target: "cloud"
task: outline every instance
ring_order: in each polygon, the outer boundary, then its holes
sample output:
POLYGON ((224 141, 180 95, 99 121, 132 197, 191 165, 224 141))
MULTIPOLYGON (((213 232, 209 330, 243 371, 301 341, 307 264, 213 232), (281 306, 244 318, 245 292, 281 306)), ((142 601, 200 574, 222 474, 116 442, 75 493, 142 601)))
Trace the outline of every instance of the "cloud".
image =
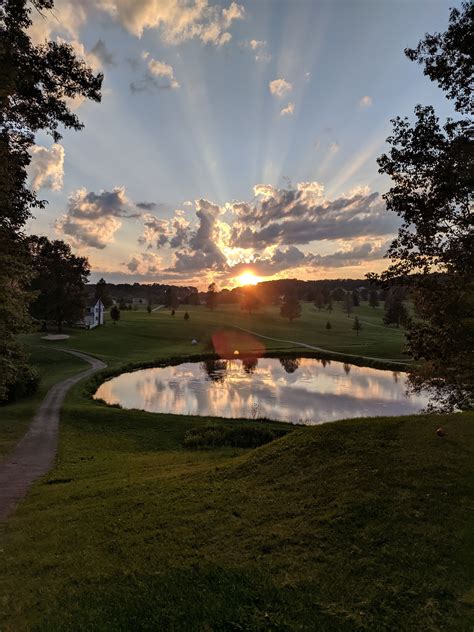
POLYGON ((55 191, 61 190, 63 185, 64 165, 64 157, 65 153, 62 145, 55 143, 49 149, 43 146, 35 145, 30 149, 31 157, 31 162, 28 169, 31 182, 31 187, 35 190, 39 190, 40 188, 51 189, 55 191))
POLYGON ((281 79, 276 79, 269 82, 269 87, 270 93, 274 96, 278 98, 283 98, 287 93, 291 92, 293 87, 291 83, 285 80, 280 78, 281 79))
POLYGON ((369 242, 364 242, 351 247, 338 250, 333 253, 325 255, 306 253, 294 246, 290 246, 283 249, 277 249, 268 257, 256 256, 247 261, 236 264, 228 269, 228 276, 232 278, 243 272, 251 266, 253 272, 259 276, 271 276, 289 270, 301 268, 317 270, 336 268, 353 267, 359 266, 370 260, 382 259, 388 248, 390 242, 384 242, 375 246, 369 242))
POLYGON ((130 217, 129 206, 124 187, 115 187, 113 191, 88 192, 83 188, 77 190, 69 197, 67 213, 56 221, 56 228, 58 232, 68 236, 74 246, 85 246, 100 249, 104 249, 109 243, 113 242, 115 233, 122 225, 121 217, 130 217))
POLYGON ((271 54, 267 50, 267 43, 265 40, 261 40, 251 39, 242 43, 243 47, 251 51, 254 55, 256 62, 269 62, 272 58, 271 54))
POLYGON ((372 97, 371 97, 367 95, 361 98, 359 102, 359 107, 363 108, 367 108, 371 106, 372 106, 373 102, 372 97))
POLYGON ((104 41, 101 39, 99 39, 91 50, 90 54, 95 56, 99 61, 102 66, 112 66, 116 65, 113 54, 109 52, 104 41))
POLYGON ((233 1, 226 9, 217 4, 210 5, 207 0, 99 0, 99 5, 121 24, 124 28, 137 37, 141 37, 146 29, 158 28, 164 41, 169 44, 178 44, 191 39, 197 39, 206 44, 221 46, 229 42, 232 36, 228 30, 234 21, 243 19, 245 12, 244 7, 233 1))
POLYGON ((295 106, 294 102, 289 102, 287 106, 281 110, 280 115, 285 116, 289 116, 293 115, 295 106))
POLYGON ((245 249, 260 249, 280 245, 302 245, 321 240, 348 239, 370 235, 375 236, 392 234, 398 227, 398 221, 394 215, 387 213, 384 203, 378 193, 357 192, 331 200, 324 197, 324 187, 316 182, 301 182, 295 188, 277 189, 269 185, 256 185, 253 190, 258 199, 255 203, 232 203, 230 207, 235 217, 232 227, 231 240, 233 246, 245 249))
POLYGON ((134 205, 138 208, 146 211, 150 211, 154 210, 157 206, 158 205, 154 202, 138 202, 134 205))
POLYGON ((336 154, 340 149, 340 144, 337 142, 333 142, 329 144, 328 150, 330 154, 336 154))
MULTIPOLYGON (((221 247, 221 232, 220 217, 222 210, 220 206, 204 199, 200 199, 195 201, 196 207, 196 216, 198 220, 198 227, 193 233, 188 232, 182 242, 186 244, 184 248, 175 252, 173 266, 166 270, 170 272, 190 273, 202 270, 224 270, 227 266, 227 259, 221 247)), ((175 227, 175 236, 179 235, 175 227)))
POLYGON ((147 68, 145 75, 141 80, 132 82, 130 86, 131 92, 139 92, 164 89, 178 89, 180 86, 174 75, 174 70, 172 66, 166 63, 153 58, 148 51, 144 51, 141 56, 146 62, 147 68))
POLYGON ((163 264, 161 258, 155 253, 148 252, 146 253, 139 253, 134 255, 124 264, 129 271, 135 275, 145 276, 158 275, 163 268, 163 264))

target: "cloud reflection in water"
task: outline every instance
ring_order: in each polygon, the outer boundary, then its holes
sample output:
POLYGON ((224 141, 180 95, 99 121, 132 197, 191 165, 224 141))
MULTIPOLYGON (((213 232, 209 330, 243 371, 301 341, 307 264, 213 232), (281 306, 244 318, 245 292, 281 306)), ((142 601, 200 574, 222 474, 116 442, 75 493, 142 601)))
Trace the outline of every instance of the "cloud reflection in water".
POLYGON ((118 404, 127 409, 139 409, 153 412, 239 418, 263 417, 296 423, 317 424, 338 419, 371 416, 412 414, 420 411, 429 401, 423 396, 405 396, 405 374, 309 358, 289 359, 260 358, 250 361, 237 359, 210 361, 147 369, 122 374, 101 385, 95 396, 111 404, 118 404))

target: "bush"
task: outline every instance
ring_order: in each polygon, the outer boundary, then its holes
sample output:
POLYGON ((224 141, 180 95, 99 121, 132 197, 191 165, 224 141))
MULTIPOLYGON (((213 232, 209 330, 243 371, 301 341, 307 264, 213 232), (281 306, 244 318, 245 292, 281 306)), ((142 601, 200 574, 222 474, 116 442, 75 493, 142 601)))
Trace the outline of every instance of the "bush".
POLYGON ((33 394, 37 391, 40 379, 39 374, 29 366, 26 365, 21 368, 16 381, 6 386, 6 397, 4 403, 9 403, 33 394))
POLYGON ((229 446, 239 448, 255 448, 272 441, 290 432, 285 429, 273 429, 248 425, 234 426, 228 426, 223 423, 219 425, 209 425, 192 429, 186 432, 184 440, 185 447, 193 449, 221 447, 222 446, 229 446))

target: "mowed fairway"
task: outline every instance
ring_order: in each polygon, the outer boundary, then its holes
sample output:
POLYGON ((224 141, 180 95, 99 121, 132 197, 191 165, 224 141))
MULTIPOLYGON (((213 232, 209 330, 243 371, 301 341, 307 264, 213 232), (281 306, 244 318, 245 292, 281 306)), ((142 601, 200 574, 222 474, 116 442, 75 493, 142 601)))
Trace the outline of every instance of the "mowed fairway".
MULTIPOLYGON (((71 338, 51 345, 78 349, 99 357, 112 366, 123 364, 210 351, 209 343, 213 334, 220 330, 238 327, 250 330, 265 336, 309 344, 335 352, 360 356, 408 360, 403 350, 405 344, 403 331, 393 326, 383 326, 383 308, 372 309, 366 304, 356 308, 350 318, 342 310, 341 305, 335 302, 333 312, 319 311, 310 303, 303 303, 302 317, 291 324, 280 316, 278 307, 267 306, 252 314, 241 311, 238 305, 220 306, 213 312, 203 306, 181 306, 174 317, 166 308, 149 314, 145 311, 122 311, 119 323, 115 325, 108 320, 107 325, 91 331, 70 330, 71 338), (354 315, 358 315, 363 327, 358 337, 352 329, 354 315), (190 313, 190 321, 184 321, 185 310, 190 313), (193 347, 190 341, 197 338, 199 344, 193 347), (326 324, 329 319, 332 329, 326 330, 326 324)), ((260 342, 269 350, 282 349, 297 349, 295 345, 261 338, 260 342)), ((36 334, 28 340, 36 342, 38 338, 36 334)))
MULTIPOLYGON (((224 447, 194 450, 184 447, 185 432, 210 424, 208 418, 152 414, 109 407, 91 400, 85 384, 78 384, 67 398, 61 418, 59 451, 56 467, 33 488, 10 521, 1 527, 0 628, 3 632, 30 630, 252 630, 392 631, 472 630, 474 616, 474 414, 468 413, 440 417, 424 416, 343 421, 312 428, 260 422, 212 420, 230 427, 257 426, 288 430, 288 435, 255 449, 224 447), (448 435, 440 439, 434 430, 441 422, 448 435)), ((379 326, 365 326, 359 337, 351 329, 352 321, 336 307, 330 318, 333 330, 324 329, 329 315, 305 304, 303 319, 289 326, 273 307, 250 316, 231 306, 211 313, 203 307, 190 308, 191 320, 185 323, 181 307, 174 318, 167 312, 123 312, 121 322, 91 331, 71 331, 72 338, 59 344, 97 355, 112 366, 203 352, 214 332, 233 324, 267 335, 305 342, 334 351, 371 357, 402 358, 403 332, 381 327, 381 309, 357 308, 360 319, 379 326), (189 345, 192 337, 200 339, 197 347, 189 345)), ((63 358, 36 334, 25 337, 38 359, 50 368, 47 379, 81 369, 70 356, 63 358)), ((292 347, 268 340, 269 349, 292 347)))

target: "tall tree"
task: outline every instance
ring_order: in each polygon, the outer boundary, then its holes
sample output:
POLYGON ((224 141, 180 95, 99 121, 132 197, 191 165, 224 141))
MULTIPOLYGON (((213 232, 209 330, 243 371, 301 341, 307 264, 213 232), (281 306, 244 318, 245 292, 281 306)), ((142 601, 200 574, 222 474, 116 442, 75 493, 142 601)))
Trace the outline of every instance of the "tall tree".
POLYGON ((208 287, 206 298, 206 304, 208 308, 212 311, 216 308, 218 300, 218 295, 216 283, 212 282, 208 287))
POLYGON ((452 9, 448 28, 445 33, 425 36, 416 49, 406 49, 407 56, 425 66, 425 74, 438 83, 463 117, 457 120, 449 119, 441 125, 433 107, 418 105, 415 109, 415 122, 399 117, 393 119, 393 134, 387 139, 392 149, 378 159, 381 173, 389 175, 395 183, 385 196, 387 210, 396 212, 403 221, 398 235, 389 248, 392 265, 382 275, 382 281, 390 282, 396 279, 412 288, 416 315, 407 328, 408 347, 415 359, 425 360, 419 372, 411 374, 411 383, 416 391, 426 386, 443 406, 449 407, 455 404, 466 406, 472 404, 474 397, 474 369, 472 360, 474 345, 474 223, 472 208, 472 175, 474 171, 472 129, 473 99, 472 94, 474 59, 472 40, 474 25, 474 2, 464 2, 460 9, 452 9))
POLYGON ((379 306, 378 292, 374 289, 371 289, 369 293, 369 305, 374 309, 379 306))
POLYGON ((110 316, 115 326, 120 319, 121 313, 119 308, 115 303, 111 308, 110 312, 110 316))
POLYGON ((245 287, 242 291, 240 307, 242 311, 247 311, 249 315, 254 311, 257 311, 261 305, 261 301, 256 292, 256 289, 252 287, 245 287))
POLYGON ((79 96, 99 101, 102 75, 94 75, 82 60, 77 59, 72 47, 64 43, 48 42, 34 46, 28 33, 32 11, 45 12, 53 9, 53 0, 4 0, 0 5, 0 158, 0 252, 0 400, 4 397, 10 384, 25 371, 25 357, 16 340, 16 334, 28 328, 26 306, 29 299, 28 286, 32 270, 28 257, 28 248, 22 230, 34 208, 43 208, 45 204, 27 186, 27 168, 31 159, 29 151, 39 130, 43 130, 50 134, 56 142, 60 140, 59 126, 78 130, 83 126, 67 104, 67 100, 79 96))
POLYGON ((343 306, 344 310, 347 314, 348 318, 349 317, 353 310, 353 306, 354 306, 352 294, 351 292, 346 292, 344 296, 343 302, 343 306))
POLYGON ((291 324, 297 318, 301 317, 301 312, 302 310, 301 305, 296 294, 287 294, 280 308, 280 315, 284 318, 288 318, 291 324))
POLYGON ((359 335, 359 333, 362 329, 363 328, 361 323, 359 320, 358 316, 355 316, 352 328, 357 334, 358 337, 359 335))
POLYGON ((90 271, 87 259, 73 254, 69 245, 59 240, 50 241, 45 237, 32 236, 29 240, 34 267, 36 274, 32 281, 32 290, 36 293, 36 297, 31 304, 30 309, 32 316, 41 320, 52 321, 56 324, 58 331, 62 330, 63 324, 77 320, 82 317, 85 305, 84 296, 85 285, 90 271))
POLYGON ((109 293, 106 281, 102 278, 96 283, 95 293, 95 297, 96 301, 100 299, 106 309, 112 305, 112 300, 109 293))

